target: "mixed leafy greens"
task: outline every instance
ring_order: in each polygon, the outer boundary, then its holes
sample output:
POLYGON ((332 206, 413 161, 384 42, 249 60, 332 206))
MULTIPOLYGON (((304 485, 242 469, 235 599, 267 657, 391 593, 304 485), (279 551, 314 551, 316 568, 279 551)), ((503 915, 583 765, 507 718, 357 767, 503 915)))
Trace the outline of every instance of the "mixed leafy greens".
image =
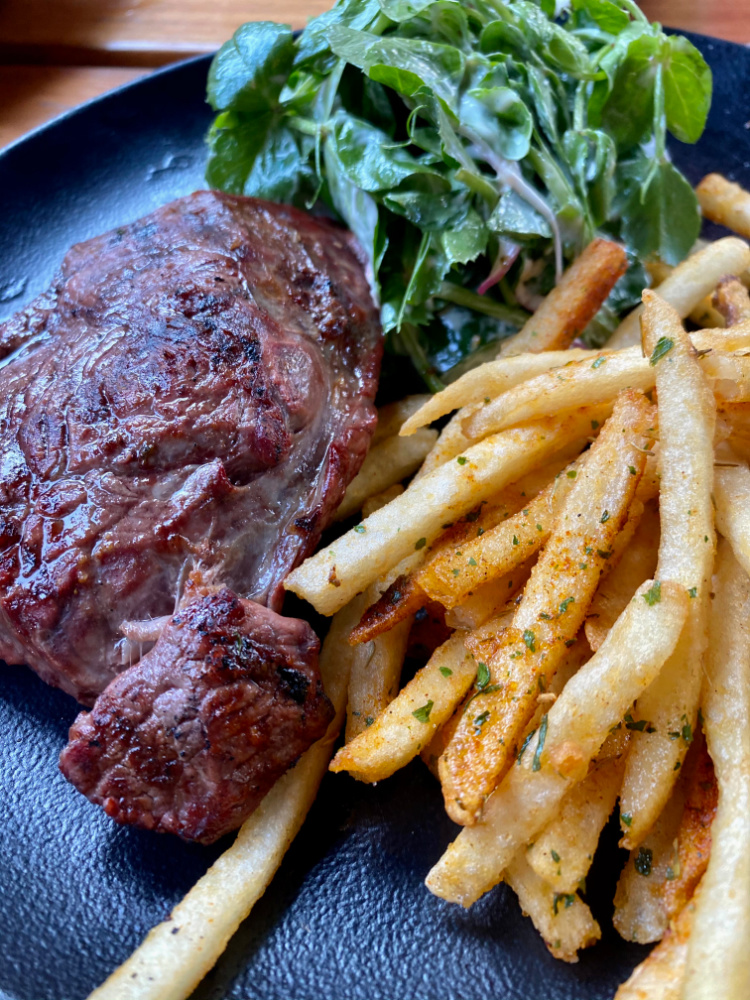
POLYGON ((685 257, 699 232, 700 218, 694 192, 666 155, 667 131, 683 142, 695 142, 702 134, 711 99, 711 73, 699 51, 688 40, 652 26, 632 0, 341 0, 295 38, 290 27, 263 21, 242 26, 216 56, 209 76, 208 99, 218 113, 211 131, 207 180, 214 188, 331 211, 354 231, 368 255, 390 350, 410 356, 432 390, 492 342, 518 328, 570 259, 598 232, 624 241, 633 262, 586 336, 600 344, 646 283, 642 262, 653 255, 672 265, 685 257))

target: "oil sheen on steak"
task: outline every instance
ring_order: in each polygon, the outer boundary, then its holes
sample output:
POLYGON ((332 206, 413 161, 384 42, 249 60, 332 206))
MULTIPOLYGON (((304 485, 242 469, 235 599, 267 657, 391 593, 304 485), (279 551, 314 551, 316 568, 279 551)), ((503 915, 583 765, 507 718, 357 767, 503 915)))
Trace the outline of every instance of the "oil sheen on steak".
MULTIPOLYGON (((169 204, 143 219, 70 249, 50 289, 0 328, 0 534, 0 657, 28 665, 87 705, 148 646, 123 638, 120 625, 172 615, 185 578, 197 575, 206 594, 224 588, 280 612, 283 578, 314 546, 365 456, 375 419, 373 404, 382 347, 378 321, 356 243, 344 230, 291 208, 219 193, 201 192, 169 204)), ((148 716, 149 706, 140 706, 127 717, 148 716)), ((315 655, 308 648, 307 663, 315 670, 315 655)), ((300 752, 296 744, 286 764, 300 752)))

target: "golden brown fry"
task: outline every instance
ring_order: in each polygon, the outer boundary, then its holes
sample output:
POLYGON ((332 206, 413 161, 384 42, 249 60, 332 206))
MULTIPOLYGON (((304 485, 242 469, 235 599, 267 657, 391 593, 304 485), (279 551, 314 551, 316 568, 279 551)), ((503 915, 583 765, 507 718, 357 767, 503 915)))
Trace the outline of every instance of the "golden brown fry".
POLYGON ((424 405, 405 422, 400 433, 404 435, 411 434, 420 427, 429 424, 454 410, 474 404, 480 404, 486 399, 492 398, 550 369, 566 365, 572 361, 596 357, 598 352, 579 349, 570 349, 563 351, 550 351, 539 354, 523 354, 516 357, 500 358, 486 363, 470 371, 440 392, 428 398, 424 405))
POLYGON ((689 745, 688 740, 670 734, 695 731, 704 651, 706 644, 707 598, 715 548, 713 486, 715 402, 709 384, 676 312, 652 292, 644 292, 644 349, 655 365, 659 406, 660 467, 661 477, 660 508, 661 533, 657 577, 679 583, 691 597, 691 612, 686 629, 672 657, 637 705, 637 718, 650 724, 642 731, 634 732, 621 794, 621 809, 632 817, 631 826, 623 828, 623 846, 631 849, 638 846, 664 807, 689 745))
POLYGON ((717 467, 714 471, 714 497, 716 505, 716 522, 718 530, 731 544, 735 557, 748 574, 750 574, 750 471, 746 463, 737 460, 737 466, 717 467))
POLYGON ((663 892, 666 915, 669 921, 675 920, 692 897, 707 868, 711 851, 712 827, 718 805, 718 790, 712 762, 707 750, 703 734, 699 731, 685 763, 685 804, 674 848, 674 860, 667 871, 663 892))
POLYGON ((706 329, 689 333, 690 340, 697 351, 702 352, 710 350, 715 351, 746 351, 750 346, 750 321, 746 320, 726 329, 706 329))
POLYGON ((403 438, 396 435, 386 438, 371 448, 359 472, 349 485, 335 516, 335 520, 343 520, 359 512, 367 500, 413 474, 420 466, 437 441, 438 436, 436 431, 424 428, 408 438, 403 438))
POLYGON ((546 716, 546 722, 525 749, 519 766, 510 769, 485 806, 482 822, 464 829, 427 876, 426 884, 434 894, 467 907, 499 882, 503 872, 519 849, 531 841, 554 817, 566 792, 587 773, 588 765, 633 702, 658 673, 681 634, 687 614, 688 599, 683 588, 667 581, 654 590, 654 581, 645 582, 621 616, 598 652, 570 679, 546 716))
POLYGON ((560 280, 519 333, 503 342, 500 352, 501 357, 530 353, 539 353, 568 347, 575 337, 582 332, 597 312, 617 281, 626 270, 628 258, 620 245, 598 238, 593 240, 566 271, 560 280))
MULTIPOLYGON (((618 399, 613 413, 587 456, 556 522, 554 532, 534 568, 511 626, 498 636, 496 646, 488 664, 491 683, 463 717, 450 744, 438 763, 448 813, 457 823, 475 823, 484 803, 517 750, 517 742, 534 708, 536 696, 554 674, 567 645, 578 632, 617 533, 624 522, 646 460, 644 450, 655 411, 643 395, 628 391, 618 399)), ((471 637, 466 642, 477 656, 471 637)))
POLYGON ((417 582, 417 574, 399 576, 388 588, 378 600, 365 609, 361 619, 352 631, 349 642, 353 645, 369 642, 384 634, 406 620, 410 620, 413 615, 428 602, 429 598, 417 582))
POLYGON ((531 559, 503 576, 479 587, 463 603, 446 611, 445 620, 449 627, 467 630, 474 630, 485 624, 491 617, 502 609, 526 584, 529 578, 532 566, 531 559))
POLYGON ((601 832, 615 805, 621 784, 629 735, 625 728, 621 727, 605 743, 591 767, 587 776, 564 797, 559 814, 541 833, 527 852, 526 860, 536 873, 558 893, 571 893, 577 891, 589 871, 601 832))
MULTIPOLYGON (((739 185, 728 180, 717 172, 706 176, 696 187, 696 193, 704 216, 711 221, 724 226, 746 238, 750 238, 750 194, 739 185)), ((746 268, 726 269, 730 273, 738 273, 746 268)))
POLYGON ((185 1000, 214 965, 237 928, 267 888, 312 805, 331 756, 333 746, 343 722, 350 665, 354 654, 345 639, 361 609, 346 607, 334 618, 320 654, 320 671, 324 687, 337 712, 324 737, 312 746, 274 786, 241 828, 234 843, 216 861, 163 922, 150 931, 143 944, 90 996, 90 1000, 185 1000))
POLYGON ((385 779, 412 760, 432 739, 438 727, 447 721, 469 688, 476 674, 477 666, 472 655, 465 649, 462 635, 456 635, 438 648, 429 661, 402 690, 381 715, 354 740, 340 749, 330 766, 333 771, 347 770, 359 779, 372 782, 385 779))
POLYGON ((413 619, 407 618, 386 633, 379 636, 371 642, 358 647, 358 652, 353 658, 350 676, 345 737, 347 744, 372 724, 398 693, 398 687, 413 619))
POLYGON ((750 934, 750 707, 750 579, 733 555, 727 541, 719 542, 710 621, 710 638, 702 700, 706 738, 715 768, 720 800, 712 829, 712 846, 708 869, 700 888, 689 951, 686 981, 683 996, 686 1000, 711 1000, 715 997, 744 997, 750 995, 750 953, 747 945, 750 934))
POLYGON ((393 403, 388 404, 378 409, 378 422, 370 445, 374 446, 389 437, 400 434, 403 426, 430 400, 434 397, 429 394, 417 394, 407 396, 393 403))
POLYGON ((423 566, 418 573, 419 586, 433 599, 439 601, 447 608, 455 607, 480 587, 510 572, 539 550, 549 537, 553 524, 575 483, 580 462, 574 462, 565 470, 559 473, 551 483, 516 514, 493 526, 481 526, 473 537, 443 548, 442 552, 423 566))
POLYGON ((593 359, 587 358, 541 374, 489 401, 464 420, 463 431, 468 440, 478 440, 498 430, 581 406, 611 401, 623 390, 632 388, 647 392, 652 389, 655 381, 654 370, 643 357, 640 346, 617 352, 598 352, 593 359))
POLYGON ((615 996, 615 1000, 680 1000, 687 962, 688 949, 696 903, 692 902, 685 907, 673 927, 668 929, 660 943, 636 969, 627 981, 620 986, 615 996))
POLYGON ((385 506, 398 496, 404 492, 404 487, 400 483, 396 483, 382 492, 371 497, 364 502, 362 509, 362 518, 364 519, 370 516, 371 514, 385 506))
POLYGON ((517 895, 524 913, 529 916, 554 957, 572 963, 578 961, 578 951, 593 944, 601 938, 601 931, 587 904, 580 899, 575 891, 564 893, 553 888, 537 875, 520 853, 508 867, 505 873, 505 880, 517 895))
POLYGON ((739 279, 731 274, 721 279, 713 296, 713 303, 718 311, 724 318, 726 327, 731 327, 739 323, 750 320, 750 296, 747 289, 739 279))
MULTIPOLYGON (((656 290, 660 298, 673 307, 682 318, 687 317, 706 295, 712 292, 721 277, 729 273, 741 273, 750 266, 750 248, 741 240, 734 237, 728 237, 710 244, 681 263, 656 290)), ((632 346, 641 342, 640 322, 644 306, 640 306, 625 318, 608 342, 607 349, 611 350, 632 346)))
POLYGON ((590 431, 591 421, 605 419, 607 407, 593 407, 567 415, 561 419, 543 421, 493 436, 468 449, 465 454, 413 482, 405 492, 365 521, 305 561, 286 578, 283 586, 310 602, 321 614, 332 614, 382 574, 408 556, 430 544, 437 538, 447 521, 455 521, 513 481, 517 480, 590 431))
POLYGON ((655 508, 648 505, 630 544, 625 547, 619 561, 603 580, 590 606, 585 625, 585 633, 591 647, 595 651, 601 646, 613 625, 643 581, 654 576, 656 568, 659 536, 659 516, 655 508))

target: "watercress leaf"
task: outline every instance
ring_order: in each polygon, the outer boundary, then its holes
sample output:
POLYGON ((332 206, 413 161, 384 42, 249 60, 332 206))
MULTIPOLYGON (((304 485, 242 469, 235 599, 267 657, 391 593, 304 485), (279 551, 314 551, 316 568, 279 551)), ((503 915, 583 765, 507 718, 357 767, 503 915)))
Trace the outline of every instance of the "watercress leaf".
POLYGON ((378 35, 367 31, 355 29, 347 25, 334 23, 326 30, 326 37, 332 51, 336 56, 357 67, 361 70, 365 68, 368 50, 378 39, 378 35))
POLYGON ((613 81, 611 91, 601 111, 601 124, 613 137, 620 148, 626 149, 634 147, 649 138, 652 133, 654 113, 654 89, 657 67, 661 53, 662 39, 651 34, 644 34, 633 39, 628 46, 626 56, 618 65, 613 81))
POLYGON ((461 6, 456 0, 438 0, 430 6, 429 12, 431 29, 445 41, 460 48, 466 52, 472 52, 474 48, 474 39, 469 26, 468 18, 461 6))
POLYGON ((248 113, 264 112, 276 103, 291 70, 294 57, 294 42, 290 26, 266 22, 243 24, 221 48, 213 60, 209 72, 206 97, 215 110, 231 110, 248 113))
POLYGON ((402 22, 411 19, 431 6, 436 0, 378 0, 380 9, 387 17, 396 22, 402 22))
POLYGON ((439 235, 440 246, 444 256, 450 265, 467 263, 474 260, 486 251, 488 236, 488 229, 481 217, 475 210, 470 209, 460 224, 442 230, 439 235))
POLYGON ((459 50, 452 46, 414 38, 402 38, 393 34, 378 39, 367 47, 364 67, 372 78, 409 96, 413 95, 418 88, 413 85, 417 79, 450 106, 456 104, 458 88, 465 71, 465 58, 459 50))
POLYGON ((509 190, 504 192, 487 222, 488 229, 494 232, 515 237, 528 237, 532 236, 551 237, 550 227, 543 217, 532 208, 529 204, 513 191, 509 190))
POLYGON ((534 66, 527 66, 527 72, 528 84, 536 115, 540 125, 550 142, 555 146, 559 140, 557 121, 558 108, 551 84, 547 73, 534 66))
POLYGON ((210 187, 236 194, 243 193, 246 180, 252 168, 258 149, 262 148, 276 122, 276 116, 270 111, 245 118, 230 110, 217 116, 209 132, 208 138, 209 154, 205 177, 210 187))
POLYGON ((480 36, 480 47, 482 52, 488 54, 507 54, 523 59, 528 58, 528 47, 526 38, 521 28, 514 24, 499 19, 489 23, 484 27, 480 36))
POLYGON ((601 30, 613 35, 617 35, 629 26, 630 19, 627 13, 610 0, 572 0, 572 10, 576 13, 583 13, 601 30))
POLYGON ((581 195, 587 200, 594 225, 602 225, 608 217, 615 189, 614 180, 616 161, 616 147, 611 137, 601 130, 585 129, 583 130, 568 130, 563 137, 563 151, 572 174, 578 184, 581 195))
POLYGON ((700 137, 704 129, 712 97, 712 73, 701 53, 687 38, 680 36, 671 36, 667 39, 664 66, 664 92, 667 127, 682 142, 695 143, 700 137))
POLYGON ((292 202, 307 174, 312 181, 312 172, 307 169, 307 155, 302 153, 299 145, 306 137, 299 136, 282 124, 270 130, 264 143, 258 150, 243 187, 243 194, 277 202, 292 202))
POLYGON ((441 186, 437 182, 438 178, 419 178, 420 184, 402 185, 402 189, 386 193, 383 198, 383 204, 393 212, 406 218, 413 224, 423 231, 439 231, 462 221, 467 214, 466 195, 460 191, 452 191, 444 180, 441 186), (431 183, 420 183, 426 180, 431 183))
POLYGON ((529 151, 534 122, 530 111, 515 91, 508 87, 474 88, 461 98, 459 114, 462 122, 470 127, 472 131, 504 157, 514 160, 522 159, 529 151))
POLYGON ((374 273, 373 281, 376 277, 376 261, 379 244, 378 237, 378 206, 372 196, 355 185, 348 177, 339 160, 335 147, 329 139, 324 143, 324 159, 327 184, 332 205, 344 222, 355 235, 367 255, 374 273))
POLYGON ((297 50, 294 63, 295 68, 304 66, 313 67, 320 74, 327 72, 335 59, 330 48, 328 33, 333 26, 338 24, 352 29, 361 30, 368 28, 381 13, 377 0, 340 0, 331 9, 311 19, 297 41, 297 50))
POLYGON ((426 173, 434 176, 443 188, 449 187, 448 182, 439 176, 431 167, 423 165, 402 146, 394 143, 386 134, 366 121, 349 116, 339 115, 334 119, 329 138, 329 142, 337 157, 340 166, 350 181, 366 192, 374 192, 398 187, 404 180, 418 173, 426 173))
POLYGON ((654 254, 670 265, 675 265, 685 258, 699 234, 701 219, 696 197, 690 184, 670 162, 664 160, 655 166, 647 156, 640 154, 633 159, 622 164, 618 176, 622 192, 620 207, 622 218, 622 237, 641 259, 654 254))

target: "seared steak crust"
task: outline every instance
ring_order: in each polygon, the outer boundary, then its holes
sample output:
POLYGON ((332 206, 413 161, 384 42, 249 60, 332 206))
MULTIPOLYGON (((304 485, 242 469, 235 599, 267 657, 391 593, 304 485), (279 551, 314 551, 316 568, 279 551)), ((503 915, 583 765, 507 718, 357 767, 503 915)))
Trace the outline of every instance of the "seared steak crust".
POLYGON ((181 580, 196 566, 212 586, 224 586, 279 611, 285 574, 311 551, 365 455, 376 416, 372 405, 382 349, 377 315, 353 238, 341 229, 291 208, 218 193, 201 192, 167 205, 142 220, 71 248, 50 290, 0 328, 0 465, 0 656, 10 662, 27 662, 44 678, 89 705, 128 662, 133 648, 121 645, 120 622, 166 616, 174 610, 181 580))
POLYGON ((153 650, 110 683, 91 711, 81 713, 70 731, 70 742, 61 755, 61 770, 77 787, 116 821, 177 834, 184 838, 209 843, 238 826, 252 812, 271 786, 313 741, 322 736, 334 712, 323 693, 317 669, 318 640, 306 622, 286 618, 224 590, 189 601, 165 626, 153 650))

